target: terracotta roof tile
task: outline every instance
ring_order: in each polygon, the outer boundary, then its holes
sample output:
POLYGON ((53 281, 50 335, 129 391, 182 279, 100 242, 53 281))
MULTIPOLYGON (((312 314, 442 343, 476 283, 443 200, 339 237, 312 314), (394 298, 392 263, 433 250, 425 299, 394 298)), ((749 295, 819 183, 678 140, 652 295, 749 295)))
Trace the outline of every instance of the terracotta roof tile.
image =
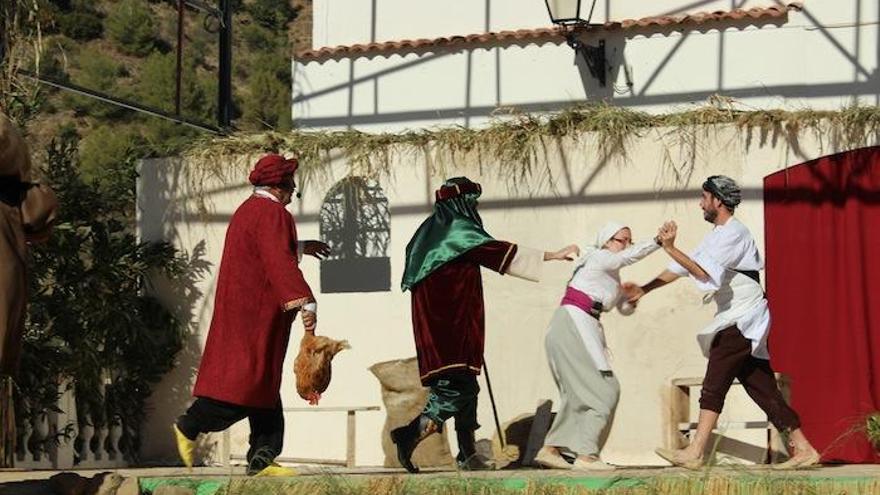
MULTIPOLYGON (((556 27, 549 28, 524 29, 463 35, 456 35, 431 39, 402 40, 377 43, 345 45, 301 51, 295 55, 296 60, 302 63, 347 58, 355 56, 377 56, 429 50, 440 47, 466 48, 475 45, 492 44, 493 46, 538 41, 542 40, 560 42, 564 39, 564 31, 556 27)), ((700 12, 679 16, 666 15, 607 22, 597 28, 593 27, 588 29, 608 31, 629 30, 641 34, 648 34, 652 31, 660 31, 672 28, 683 29, 698 28, 702 25, 720 22, 748 22, 787 17, 789 11, 799 11, 803 8, 801 2, 791 2, 783 5, 760 8, 738 9, 727 11, 700 12)))

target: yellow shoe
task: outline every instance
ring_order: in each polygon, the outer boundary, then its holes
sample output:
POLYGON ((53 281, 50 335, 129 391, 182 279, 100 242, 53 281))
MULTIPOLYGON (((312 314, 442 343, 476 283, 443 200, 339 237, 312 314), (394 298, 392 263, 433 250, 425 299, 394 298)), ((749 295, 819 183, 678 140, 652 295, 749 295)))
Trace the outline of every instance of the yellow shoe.
POLYGON ((253 476, 260 477, 290 477, 297 476, 298 472, 292 468, 284 467, 276 463, 272 463, 253 476))
POLYGON ((175 423, 173 429, 175 436, 178 449, 179 455, 185 466, 190 469, 192 468, 194 460, 194 453, 196 446, 196 442, 187 438, 179 429, 175 423))

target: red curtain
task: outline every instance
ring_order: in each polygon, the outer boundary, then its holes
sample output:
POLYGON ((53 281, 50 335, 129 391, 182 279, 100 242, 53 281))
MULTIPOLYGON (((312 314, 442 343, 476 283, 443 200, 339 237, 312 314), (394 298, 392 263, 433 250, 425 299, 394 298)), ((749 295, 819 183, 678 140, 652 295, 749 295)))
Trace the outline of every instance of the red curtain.
POLYGON ((764 181, 766 259, 766 285, 772 320, 770 339, 771 362, 776 370, 788 374, 792 380, 792 404, 801 416, 804 432, 828 462, 880 463, 880 457, 867 440, 864 427, 866 415, 880 409, 880 147, 871 147, 824 157, 792 167, 766 177, 764 181))

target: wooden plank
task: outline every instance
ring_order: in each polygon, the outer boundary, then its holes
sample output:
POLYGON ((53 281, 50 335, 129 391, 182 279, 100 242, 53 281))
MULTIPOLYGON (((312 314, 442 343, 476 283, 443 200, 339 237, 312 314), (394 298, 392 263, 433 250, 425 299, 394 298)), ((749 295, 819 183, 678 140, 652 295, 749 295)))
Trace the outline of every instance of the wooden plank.
POLYGON ((785 444, 785 437, 774 427, 768 428, 768 463, 772 464, 788 458, 788 450, 785 444))
MULTIPOLYGON (((672 379, 672 396, 670 400, 670 428, 667 443, 670 448, 680 448, 686 445, 687 441, 682 433, 696 429, 698 423, 690 422, 689 401, 690 388, 702 386, 703 377, 685 377, 672 379)), ((715 431, 727 429, 767 429, 767 460, 774 463, 782 452, 786 451, 783 438, 769 421, 747 421, 745 422, 729 422, 717 427, 715 431)), ((790 382, 789 377, 781 373, 774 373, 777 385, 787 403, 790 401, 790 382)), ((741 385, 740 380, 734 380, 733 385, 741 385)))
POLYGON ((701 386, 703 381, 703 377, 686 377, 684 378, 676 378, 672 380, 672 385, 677 387, 688 386, 701 386))
POLYGON ((538 404, 535 415, 533 420, 522 461, 522 466, 531 466, 537 453, 543 445, 551 424, 552 412, 552 400, 541 400, 538 404))
MULTIPOLYGON (((727 422, 716 426, 715 431, 723 431, 727 429, 765 429, 772 428, 772 425, 767 421, 747 421, 743 422, 727 422)), ((698 424, 697 422, 683 422, 678 424, 679 431, 684 431, 695 430, 698 424)))
POLYGON ((314 407, 303 407, 283 408, 283 412, 339 412, 360 411, 380 411, 380 406, 352 406, 328 407, 316 406, 314 407))
POLYGON ((673 449, 683 448, 687 444, 686 439, 682 436, 681 431, 677 426, 682 423, 690 423, 690 387, 686 386, 672 385, 670 393, 670 413, 669 424, 667 434, 667 447, 673 449))
MULTIPOLYGON (((676 378, 671 381, 674 386, 685 387, 693 387, 702 386, 703 377, 685 377, 683 378, 676 378)), ((774 373, 778 385, 781 390, 787 390, 789 386, 789 380, 787 376, 781 373, 774 373)), ((734 378, 733 385, 741 385, 740 381, 734 378)))
POLYGON ((346 465, 349 469, 355 467, 356 429, 355 411, 351 410, 347 412, 347 432, 346 455, 346 465))
POLYGON ((222 464, 225 468, 230 466, 231 452, 231 437, 230 428, 224 429, 222 434, 221 447, 222 464))
MULTIPOLYGON (((312 464, 329 465, 346 466, 346 460, 325 459, 290 457, 276 457, 275 462, 282 462, 300 464, 312 464)), ((246 456, 240 455, 232 455, 231 460, 246 460, 246 456)))

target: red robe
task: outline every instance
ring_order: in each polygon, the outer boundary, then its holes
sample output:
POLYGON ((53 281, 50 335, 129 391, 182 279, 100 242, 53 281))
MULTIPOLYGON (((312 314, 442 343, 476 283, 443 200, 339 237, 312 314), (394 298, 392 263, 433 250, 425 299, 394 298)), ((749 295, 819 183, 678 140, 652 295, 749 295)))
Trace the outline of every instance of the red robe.
POLYGON ((479 374, 482 368, 485 331, 484 306, 480 266, 504 274, 516 254, 516 245, 501 241, 494 241, 470 250, 436 270, 412 288, 412 320, 421 380, 424 385, 433 377, 442 372, 459 371, 479 374))
POLYGON ((295 251, 296 233, 293 218, 281 203, 255 195, 246 200, 233 215, 228 228, 216 289, 213 316, 193 395, 249 407, 272 408, 280 404, 280 389, 283 366, 292 324, 297 308, 315 299, 299 268, 295 251))

